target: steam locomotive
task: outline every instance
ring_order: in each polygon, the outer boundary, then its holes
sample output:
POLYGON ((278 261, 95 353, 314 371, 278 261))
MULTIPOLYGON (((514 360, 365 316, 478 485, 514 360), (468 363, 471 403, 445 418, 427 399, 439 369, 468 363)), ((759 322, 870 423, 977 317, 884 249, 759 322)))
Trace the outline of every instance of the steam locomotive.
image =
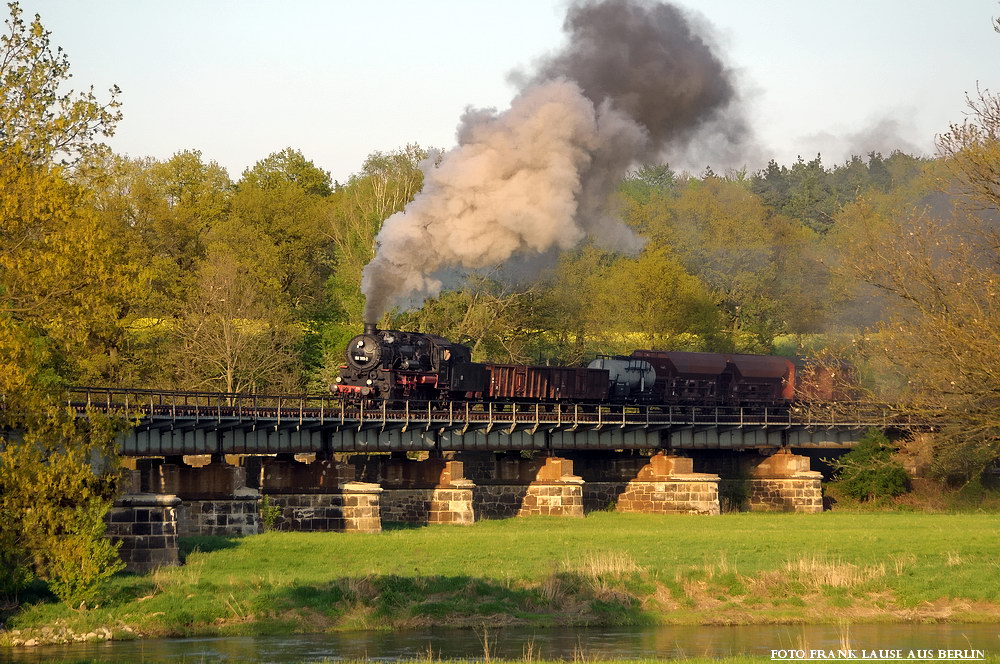
POLYGON ((471 349, 438 336, 419 333, 376 329, 375 324, 366 324, 363 334, 356 336, 349 342, 345 353, 346 365, 342 366, 333 389, 341 394, 384 399, 407 398, 432 400, 437 399, 461 399, 482 391, 486 373, 485 366, 471 361, 471 349))
POLYGON ((377 399, 536 401, 554 402, 735 405, 786 402, 796 398, 796 367, 789 359, 773 356, 646 350, 636 350, 627 356, 599 356, 586 367, 539 366, 472 362, 470 348, 437 336, 419 333, 376 329, 374 324, 366 324, 364 333, 351 339, 345 352, 345 362, 332 390, 350 397, 377 399))

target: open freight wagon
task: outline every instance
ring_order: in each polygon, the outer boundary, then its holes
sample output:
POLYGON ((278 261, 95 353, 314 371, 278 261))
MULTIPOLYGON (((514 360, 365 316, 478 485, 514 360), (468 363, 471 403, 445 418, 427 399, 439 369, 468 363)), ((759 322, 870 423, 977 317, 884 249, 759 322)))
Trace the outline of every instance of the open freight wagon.
POLYGON ((487 396, 492 399, 553 401, 564 400, 591 402, 598 402, 607 399, 610 379, 608 370, 572 367, 546 366, 532 366, 505 364, 487 364, 488 384, 487 396))

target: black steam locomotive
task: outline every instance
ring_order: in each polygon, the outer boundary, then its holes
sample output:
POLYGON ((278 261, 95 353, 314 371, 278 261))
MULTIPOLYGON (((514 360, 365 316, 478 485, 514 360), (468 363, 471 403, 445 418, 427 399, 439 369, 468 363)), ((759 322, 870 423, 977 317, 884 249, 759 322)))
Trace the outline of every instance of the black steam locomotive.
POLYGON ((346 349, 346 361, 334 386, 334 391, 343 394, 386 399, 407 398, 423 400, 464 398, 481 390, 485 379, 485 366, 471 361, 471 349, 438 336, 419 333, 376 329, 374 324, 365 324, 364 333, 353 338, 346 349))
POLYGON ((340 394, 362 398, 383 399, 449 400, 472 399, 594 403, 699 404, 736 404, 786 402, 795 398, 795 367, 787 358, 770 356, 645 350, 636 350, 629 356, 601 356, 585 367, 539 366, 472 362, 470 348, 435 335, 378 329, 367 323, 364 333, 353 338, 346 349, 346 362, 332 390, 340 394))

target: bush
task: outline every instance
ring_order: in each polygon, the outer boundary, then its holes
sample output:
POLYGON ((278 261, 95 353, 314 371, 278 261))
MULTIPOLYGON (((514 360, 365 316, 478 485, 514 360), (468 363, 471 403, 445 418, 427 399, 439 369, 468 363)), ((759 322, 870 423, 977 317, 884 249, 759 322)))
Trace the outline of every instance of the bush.
POLYGON ((726 512, 740 512, 749 510, 749 502, 751 491, 751 483, 749 477, 738 477, 740 478, 720 482, 718 487, 721 511, 726 512))
POLYGON ((50 546, 52 559, 50 564, 48 586, 55 595, 71 606, 76 606, 85 601, 91 601, 100 596, 104 584, 111 576, 126 567, 118 555, 118 546, 105 538, 88 534, 75 534, 53 539, 50 546))
POLYGON ((272 504, 269 496, 264 495, 260 502, 259 509, 261 521, 263 531, 269 531, 273 530, 278 519, 282 513, 282 506, 272 504))
POLYGON ((839 459, 831 462, 837 472, 837 486, 845 495, 860 501, 878 500, 898 496, 908 491, 910 485, 908 473, 899 462, 892 457, 896 449, 882 431, 870 428, 851 451, 839 459))

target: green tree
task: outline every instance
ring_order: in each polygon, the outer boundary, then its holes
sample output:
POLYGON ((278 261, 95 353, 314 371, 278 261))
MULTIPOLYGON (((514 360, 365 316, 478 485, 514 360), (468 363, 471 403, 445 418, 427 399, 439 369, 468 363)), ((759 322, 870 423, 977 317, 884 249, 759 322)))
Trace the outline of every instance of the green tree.
POLYGON ((149 158, 131 159, 102 150, 91 154, 75 169, 74 178, 93 192, 94 202, 103 222, 115 236, 125 238, 126 260, 143 266, 149 288, 149 299, 133 302, 135 312, 154 321, 172 316, 187 298, 188 292, 194 285, 194 275, 200 262, 205 258, 209 232, 230 215, 233 186, 225 170, 213 161, 205 161, 198 150, 181 151, 164 161, 149 158))
POLYGON ((649 246, 637 258, 617 258, 606 267, 592 272, 589 281, 590 298, 587 310, 594 336, 601 341, 605 350, 629 350, 639 346, 653 348, 690 348, 693 339, 703 340, 719 328, 720 320, 715 301, 709 290, 698 278, 689 274, 671 252, 661 247, 649 246))
POLYGON ((775 335, 792 332, 812 332, 822 324, 824 313, 823 297, 816 297, 825 288, 826 272, 821 263, 816 234, 800 223, 769 210, 762 199, 743 183, 715 176, 702 180, 689 180, 676 198, 666 203, 669 207, 657 236, 658 241, 672 248, 686 270, 708 285, 725 316, 724 325, 729 348, 755 352, 769 352, 775 335))
POLYGON ((22 17, 23 12, 17 2, 9 2, 10 17, 5 21, 6 31, 0 39, 0 145, 7 147, 16 146, 25 159, 35 164, 46 164, 54 161, 73 164, 94 147, 94 138, 102 136, 111 136, 120 117, 117 86, 112 87, 108 102, 99 101, 91 88, 85 92, 65 91, 64 84, 71 76, 68 56, 59 48, 52 50, 49 31, 44 28, 37 13, 29 24, 22 17))
POLYGON ((317 167, 311 160, 307 160, 301 152, 288 147, 279 152, 273 153, 264 159, 259 161, 251 168, 244 171, 240 184, 263 189, 282 186, 288 183, 293 183, 309 194, 327 196, 332 193, 332 184, 329 173, 317 167))
POLYGON ((8 150, 0 158, 0 202, 4 236, 19 235, 18 244, 5 244, 0 257, 0 389, 6 405, 0 417, 5 428, 0 444, 0 560, 14 572, 0 592, 14 593, 34 575, 46 581, 61 598, 74 603, 87 598, 98 582, 120 568, 115 548, 103 538, 103 517, 115 493, 114 427, 98 419, 81 420, 61 406, 60 387, 67 380, 104 380, 120 371, 122 358, 116 355, 124 332, 121 322, 132 289, 138 287, 132 268, 117 263, 116 240, 103 230, 81 192, 53 168, 30 163, 8 150), (106 459, 98 469, 90 465, 93 458, 106 459))
POLYGON ((5 405, 0 414, 0 565, 6 572, 0 582, 0 592, 13 596, 33 577, 43 578, 60 597, 74 603, 87 598, 99 582, 121 567, 114 546, 103 538, 103 516, 115 494, 114 426, 98 417, 82 420, 66 409, 59 390, 66 380, 110 375, 117 362, 113 354, 121 334, 123 313, 139 284, 134 267, 120 264, 117 239, 101 224, 87 191, 67 178, 62 163, 77 163, 93 149, 92 138, 110 134, 117 118, 113 105, 98 105, 91 95, 56 94, 69 74, 64 55, 51 53, 47 35, 38 18, 27 27, 20 18, 19 6, 10 4, 9 34, 0 42, 0 95, 5 100, 0 115, 0 391, 5 405))
MULTIPOLYGON (((218 237, 224 232, 229 238, 230 246, 236 250, 241 243, 240 234, 247 233, 261 240, 254 246, 255 250, 262 252, 258 260, 267 266, 268 278, 275 279, 291 306, 304 318, 314 315, 324 304, 326 282, 331 272, 332 252, 322 230, 330 202, 321 195, 314 193, 293 178, 283 179, 272 173, 269 180, 253 179, 240 181, 233 199, 230 217, 222 228, 217 228, 214 235, 218 237)), ((253 257, 244 255, 244 264, 248 266, 253 257)))
POLYGON ((539 350, 537 344, 539 333, 538 307, 540 287, 536 284, 525 287, 512 284, 501 279, 494 273, 487 275, 475 273, 468 276, 460 289, 446 291, 436 298, 426 301, 418 311, 400 315, 391 323, 404 329, 417 329, 469 344, 476 360, 521 363, 535 361, 539 350))

